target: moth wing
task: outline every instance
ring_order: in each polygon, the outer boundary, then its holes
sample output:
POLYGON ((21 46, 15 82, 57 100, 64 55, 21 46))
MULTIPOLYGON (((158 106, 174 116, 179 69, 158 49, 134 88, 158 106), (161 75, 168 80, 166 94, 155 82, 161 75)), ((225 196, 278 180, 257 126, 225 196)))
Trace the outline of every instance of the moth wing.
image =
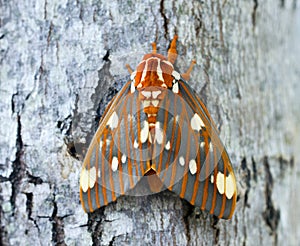
POLYGON ((166 187, 191 203, 221 218, 227 219, 231 218, 235 208, 237 192, 235 176, 226 150, 219 137, 213 121, 210 116, 204 104, 187 84, 183 79, 178 80, 179 94, 170 92, 168 97, 163 101, 160 109, 157 115, 157 121, 159 121, 165 137, 163 144, 155 143, 152 162, 160 178, 166 187))
POLYGON ((130 93, 130 80, 115 97, 106 110, 101 120, 98 128, 91 142, 84 160, 80 178, 80 198, 83 209, 87 212, 92 212, 96 209, 113 201, 133 187, 140 179, 144 174, 148 164, 147 142, 143 143, 139 142, 139 129, 143 128, 143 123, 146 116, 140 108, 143 107, 138 99, 138 92, 130 93))

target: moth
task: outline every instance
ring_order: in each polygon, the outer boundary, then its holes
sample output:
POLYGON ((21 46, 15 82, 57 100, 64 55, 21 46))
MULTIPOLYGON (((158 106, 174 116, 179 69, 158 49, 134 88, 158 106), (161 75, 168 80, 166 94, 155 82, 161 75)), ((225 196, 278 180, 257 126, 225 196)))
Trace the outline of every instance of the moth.
POLYGON ((220 218, 231 219, 235 208, 237 195, 235 175, 230 160, 213 121, 206 107, 187 82, 195 62, 192 62, 186 73, 181 74, 173 68, 177 55, 176 46, 177 38, 176 34, 171 42, 167 57, 157 53, 156 44, 152 42, 152 53, 146 54, 134 72, 127 64, 130 75, 130 79, 113 99, 106 109, 86 154, 80 176, 80 198, 84 211, 91 212, 113 201, 134 187, 144 175, 150 175, 155 176, 150 185, 151 189, 159 191, 166 188, 174 192, 192 204, 220 218))

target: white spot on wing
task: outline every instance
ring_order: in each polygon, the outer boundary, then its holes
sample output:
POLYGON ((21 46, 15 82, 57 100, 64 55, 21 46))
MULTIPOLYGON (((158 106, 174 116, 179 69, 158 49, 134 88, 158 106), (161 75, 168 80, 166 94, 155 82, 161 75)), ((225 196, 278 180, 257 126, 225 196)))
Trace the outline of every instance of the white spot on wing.
POLYGON ((200 143, 200 147, 203 148, 204 148, 205 144, 204 140, 203 142, 200 143))
POLYGON ((136 150, 139 146, 137 141, 135 139, 134 141, 134 145, 133 145, 136 150))
MULTIPOLYGON (((149 135, 148 139, 151 144, 153 143, 152 139, 152 135, 149 131, 149 135)), ((150 127, 151 125, 155 125, 156 124, 150 123, 150 127)))
POLYGON ((165 146, 165 149, 168 150, 170 149, 170 141, 168 141, 165 146))
POLYGON ((216 184, 218 191, 220 194, 224 194, 225 185, 224 178, 225 178, 223 173, 219 172, 218 171, 216 182, 216 184))
POLYGON ((156 122, 155 127, 155 140, 156 140, 158 144, 162 144, 163 140, 163 132, 160 126, 160 122, 156 122))
POLYGON ((179 162, 181 166, 184 166, 185 162, 185 160, 183 156, 182 155, 179 159, 179 162))
POLYGON ((177 94, 178 94, 179 91, 178 82, 177 82, 173 84, 172 91, 177 94))
POLYGON ((230 199, 232 198, 235 191, 235 184, 233 176, 230 173, 227 178, 226 176, 226 191, 225 193, 227 198, 230 199))
POLYGON ((177 80, 181 79, 180 78, 180 74, 176 71, 175 70, 172 72, 172 76, 177 80))
POLYGON ((118 163, 119 165, 118 159, 115 155, 112 159, 111 167, 112 171, 116 171, 118 168, 118 163))
POLYGON ((192 118, 191 119, 191 123, 190 121, 191 127, 192 129, 198 131, 200 131, 202 127, 204 127, 205 126, 199 115, 196 112, 192 118))
POLYGON ((209 144, 209 151, 212 152, 213 152, 213 146, 211 142, 209 144))
POLYGON ((230 173, 227 178, 223 173, 219 172, 218 171, 217 178, 216 182, 217 188, 220 194, 224 194, 224 191, 226 196, 229 199, 231 199, 235 191, 235 184, 233 176, 230 173), (226 188, 225 186, 226 184, 226 188))
POLYGON ((134 93, 135 91, 135 89, 134 82, 131 82, 131 93, 134 93))
POLYGON ((132 73, 130 77, 131 80, 134 80, 135 77, 137 72, 135 71, 133 72, 132 73))
POLYGON ((214 183, 214 176, 212 174, 211 177, 210 182, 213 183, 214 183))
POLYGON ((88 172, 84 167, 81 172, 80 179, 80 185, 83 192, 86 192, 87 191, 89 186, 89 181, 88 172))
POLYGON ((142 130, 141 129, 140 138, 141 143, 145 143, 148 138, 149 132, 149 126, 148 121, 145 120, 144 122, 144 126, 142 130))
POLYGON ((90 167, 89 174, 89 187, 92 188, 94 187, 96 180, 96 170, 95 166, 91 168, 90 167))
POLYGON ((192 175, 196 173, 197 169, 197 164, 195 160, 193 158, 191 161, 190 159, 189 165, 189 169, 192 175))
POLYGON ((118 124, 118 116, 116 112, 113 112, 108 121, 107 120, 107 125, 112 129, 116 128, 118 124))
POLYGON ((124 164, 126 162, 127 158, 125 154, 123 154, 121 158, 121 162, 124 164))

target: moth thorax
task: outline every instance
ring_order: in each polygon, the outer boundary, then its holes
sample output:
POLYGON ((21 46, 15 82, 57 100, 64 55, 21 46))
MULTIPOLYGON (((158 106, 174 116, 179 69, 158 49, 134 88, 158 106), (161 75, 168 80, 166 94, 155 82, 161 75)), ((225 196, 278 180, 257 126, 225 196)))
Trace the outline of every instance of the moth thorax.
POLYGON ((172 74, 174 69, 172 64, 163 56, 158 54, 147 54, 137 67, 135 75, 135 83, 134 85, 138 88, 146 88, 150 86, 157 86, 165 88, 171 88, 173 79, 172 74))
POLYGON ((164 90, 166 89, 156 86, 150 86, 152 87, 147 87, 139 91, 139 98, 141 101, 143 105, 143 110, 146 115, 147 115, 148 119, 149 126, 150 128, 154 127, 156 121, 156 117, 159 109, 160 103, 164 96, 164 90))

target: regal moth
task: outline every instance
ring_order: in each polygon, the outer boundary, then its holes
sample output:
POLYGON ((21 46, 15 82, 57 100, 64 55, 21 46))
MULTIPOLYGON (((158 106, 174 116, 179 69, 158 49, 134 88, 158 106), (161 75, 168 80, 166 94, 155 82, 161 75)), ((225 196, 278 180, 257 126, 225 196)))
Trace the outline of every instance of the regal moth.
POLYGON ((129 71, 131 75, 129 80, 108 105, 100 121, 99 126, 91 142, 84 160, 80 178, 80 198, 82 206, 85 212, 92 212, 97 209, 108 204, 135 187, 142 177, 148 175, 155 176, 150 185, 151 189, 159 191, 165 188, 174 192, 193 205, 197 206, 220 218, 231 219, 235 208, 237 195, 235 175, 228 155, 219 137, 218 132, 212 119, 204 104, 187 83, 195 61, 192 62, 186 73, 181 74, 173 68, 177 55, 176 46, 177 38, 176 34, 171 42, 167 57, 157 53, 155 43, 152 44, 153 49, 151 53, 145 55, 134 71, 127 65, 129 71))

